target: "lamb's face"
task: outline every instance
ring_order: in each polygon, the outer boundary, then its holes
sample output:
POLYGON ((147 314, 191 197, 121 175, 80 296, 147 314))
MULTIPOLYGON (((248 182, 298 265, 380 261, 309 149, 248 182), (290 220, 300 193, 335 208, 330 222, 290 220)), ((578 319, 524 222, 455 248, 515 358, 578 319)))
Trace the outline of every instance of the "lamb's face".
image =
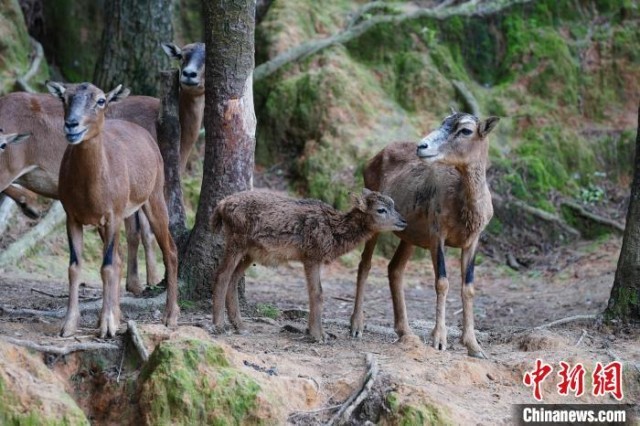
POLYGON ((417 148, 417 157, 430 161, 436 161, 447 164, 456 165, 466 164, 482 156, 486 156, 488 148, 486 137, 499 121, 499 117, 489 117, 486 121, 481 121, 473 115, 464 113, 454 113, 444 119, 440 127, 432 132, 420 141, 417 148))
POLYGON ((408 223, 405 220, 395 208, 394 201, 389 197, 377 192, 364 189, 362 197, 363 202, 363 206, 372 220, 372 226, 376 232, 389 231, 401 231, 405 229, 408 223))
POLYGON ((9 145, 18 143, 28 138, 30 135, 29 133, 25 134, 19 134, 15 133, 9 134, 4 134, 2 129, 0 129, 0 153, 7 149, 9 145))

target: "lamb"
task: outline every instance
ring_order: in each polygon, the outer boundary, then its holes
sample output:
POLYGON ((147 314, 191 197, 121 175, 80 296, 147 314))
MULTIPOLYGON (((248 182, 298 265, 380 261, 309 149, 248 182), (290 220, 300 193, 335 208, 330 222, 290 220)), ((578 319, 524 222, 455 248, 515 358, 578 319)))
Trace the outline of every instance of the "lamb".
MULTIPOLYGON (((394 233, 402 240, 387 268, 394 310, 394 328, 400 338, 412 333, 408 324, 403 289, 403 272, 416 246, 430 250, 435 277, 435 286, 437 294, 436 323, 431 336, 434 349, 445 350, 447 345, 447 330, 445 324, 445 304, 449 287, 446 271, 444 254, 445 246, 461 248, 463 319, 462 343, 467 347, 470 356, 485 358, 484 353, 477 342, 474 332, 473 299, 474 295, 474 261, 480 235, 493 215, 491 196, 486 180, 486 172, 488 157, 488 135, 498 123, 499 117, 490 117, 483 121, 472 115, 455 112, 443 120, 440 127, 422 139, 416 150, 415 143, 395 143, 386 147, 369 161, 364 171, 365 187, 390 196, 395 202, 399 212, 406 217, 408 225, 403 231, 394 233)), ((356 297, 351 323, 352 337, 362 336, 364 325, 363 309, 364 287, 371 265, 371 259, 377 240, 376 234, 365 244, 358 270, 356 297)))
POLYGON ((253 262, 269 265, 278 265, 291 260, 303 262, 310 302, 309 328, 308 332, 315 341, 321 342, 325 340, 321 319, 323 299, 320 279, 321 265, 332 261, 356 247, 361 242, 382 231, 402 231, 406 226, 406 222, 396 210, 392 198, 364 189, 362 195, 354 197, 354 207, 347 212, 341 212, 318 200, 294 199, 266 191, 247 191, 234 194, 220 201, 212 217, 213 232, 225 231, 225 251, 213 280, 213 320, 215 329, 219 331, 223 329, 225 298, 229 320, 238 332, 243 330, 238 304, 237 283, 248 266, 253 262))

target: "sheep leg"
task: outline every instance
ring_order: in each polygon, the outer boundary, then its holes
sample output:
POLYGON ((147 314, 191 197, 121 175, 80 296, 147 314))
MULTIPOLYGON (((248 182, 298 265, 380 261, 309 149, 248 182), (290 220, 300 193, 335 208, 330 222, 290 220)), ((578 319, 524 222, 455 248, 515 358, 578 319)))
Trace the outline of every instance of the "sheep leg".
POLYGON ((244 256, 245 252, 238 252, 233 249, 234 243, 228 239, 222 261, 219 265, 214 275, 212 290, 212 298, 213 310, 212 315, 215 332, 222 332, 224 328, 224 309, 228 291, 237 291, 229 289, 230 284, 233 273, 236 269, 244 256))
POLYGON ((101 276, 103 284, 103 301, 102 310, 100 315, 99 334, 99 338, 111 337, 115 337, 119 324, 120 316, 119 299, 121 262, 118 251, 119 237, 119 232, 121 221, 111 217, 107 222, 105 226, 98 228, 103 242, 103 261, 101 269, 101 276))
POLYGON ((235 269, 231 277, 229 287, 226 294, 226 301, 227 315, 231 323, 239 334, 244 334, 246 331, 243 326, 240 314, 239 300, 238 295, 238 284, 245 271, 251 264, 252 260, 250 256, 245 256, 235 269))
POLYGON ((447 346, 447 331, 445 323, 445 309, 447 295, 449 287, 449 283, 446 273, 444 245, 444 241, 438 241, 437 246, 430 248, 435 276, 435 285, 437 297, 436 314, 436 323, 431 335, 432 343, 434 348, 440 350, 446 350, 447 346))
POLYGON ((487 358, 476 339, 474 327, 473 298, 474 300, 474 267, 477 242, 476 240, 469 248, 462 249, 461 262, 462 290, 461 288, 463 307, 463 333, 461 339, 461 343, 467 347, 469 356, 480 358, 487 358))
POLYGON ((74 221, 67 215, 67 234, 69 243, 70 257, 70 261, 68 270, 69 282, 69 297, 67 310, 60 335, 63 337, 68 337, 74 334, 77 330, 78 321, 80 316, 78 302, 79 294, 80 276, 82 268, 83 234, 82 225, 74 221))
POLYGON ((372 238, 367 241, 359 263, 358 270, 354 308, 351 318, 350 327, 351 337, 362 337, 364 328, 363 302, 364 300, 364 289, 371 266, 371 261, 374 250, 377 243, 378 234, 375 234, 372 238))
POLYGON ((319 263, 305 263, 304 266, 309 296, 310 308, 308 327, 308 332, 315 341, 322 342, 325 340, 321 322, 322 318, 323 301, 322 288, 320 278, 320 269, 321 267, 319 263))
POLYGON ((143 211, 148 220, 154 235, 162 253, 166 280, 167 296, 163 321, 167 327, 176 327, 180 309, 177 302, 178 296, 178 287, 177 276, 178 270, 177 249, 169 230, 169 220, 167 208, 162 187, 155 189, 149 198, 148 202, 143 206, 143 211))
POLYGON ((401 241, 395 252, 393 257, 388 266, 388 274, 389 282, 393 304, 394 314, 394 328, 399 338, 413 334, 409 326, 406 312, 406 308, 403 285, 403 277, 405 268, 414 251, 414 246, 405 241, 401 241))
POLYGON ((125 226, 127 245, 127 265, 126 290, 129 291, 135 295, 140 295, 144 289, 144 287, 140 282, 138 272, 138 248, 140 241, 140 235, 137 224, 137 220, 138 212, 137 212, 125 219, 125 226))
POLYGON ((138 213, 140 224, 140 233, 145 255, 147 285, 154 286, 161 281, 157 269, 157 264, 154 249, 154 235, 151 229, 150 224, 144 212, 138 211, 138 213))

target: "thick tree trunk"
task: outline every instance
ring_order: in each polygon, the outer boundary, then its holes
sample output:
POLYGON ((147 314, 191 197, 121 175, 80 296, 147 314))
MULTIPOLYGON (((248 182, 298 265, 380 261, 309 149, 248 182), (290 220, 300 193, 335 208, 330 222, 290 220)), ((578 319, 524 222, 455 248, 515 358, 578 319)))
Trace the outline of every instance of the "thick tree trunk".
POLYGON ((157 96, 159 84, 158 70, 169 68, 169 60, 160 47, 160 42, 173 40, 172 11, 172 0, 105 0, 105 14, 106 24, 103 32, 100 55, 97 61, 94 76, 94 83, 104 90, 109 90, 121 83, 130 88, 133 94, 142 95, 157 96))
POLYGON ((640 321, 640 107, 638 113, 638 132, 636 138, 636 145, 634 177, 631 187, 631 194, 622 246, 613 286, 607 308, 605 312, 605 318, 609 320, 619 320, 625 322, 640 321))
POLYGON ((164 162, 165 188, 165 197, 169 213, 169 227, 173 238, 180 252, 188 237, 188 231, 186 227, 186 217, 181 186, 180 173, 180 144, 181 132, 178 109, 179 87, 179 73, 177 69, 160 71, 161 86, 160 91, 161 106, 157 124, 158 143, 164 162))
POLYGON ((185 284, 181 293, 186 299, 199 300, 211 298, 211 280, 223 248, 221 237, 213 234, 210 225, 211 216, 218 201, 230 194, 252 188, 255 140, 256 119, 253 105, 252 80, 254 61, 255 0, 203 0, 203 8, 205 29, 206 61, 205 125, 206 141, 203 180, 195 225, 181 257, 180 276, 185 284))

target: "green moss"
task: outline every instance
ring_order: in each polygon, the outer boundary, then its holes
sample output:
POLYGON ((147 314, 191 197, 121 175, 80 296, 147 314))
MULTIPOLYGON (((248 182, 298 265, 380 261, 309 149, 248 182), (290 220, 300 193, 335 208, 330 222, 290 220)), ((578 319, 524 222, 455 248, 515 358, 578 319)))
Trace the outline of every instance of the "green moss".
POLYGON ((238 424, 255 424, 260 422, 252 412, 257 406, 257 396, 261 387, 248 376, 230 366, 221 347, 209 342, 190 339, 180 341, 164 342, 157 346, 140 375, 140 404, 147 424, 191 424, 195 423, 221 425, 238 424))
POLYGON ((272 305, 260 303, 256 305, 256 311, 259 316, 265 317, 273 319, 277 319, 280 315, 280 312, 278 308, 272 305))
POLYGON ((452 425, 454 424, 449 417, 448 413, 442 408, 428 403, 415 404, 413 403, 409 404, 401 400, 400 396, 394 392, 390 392, 386 398, 386 403, 390 413, 385 421, 389 424, 402 426, 425 425, 452 425))
POLYGON ((23 75, 27 70, 29 66, 29 57, 31 53, 31 48, 27 31, 19 4, 17 0, 0 0, 0 9, 2 12, 0 15, 0 95, 7 93, 13 90, 16 79, 23 75))

